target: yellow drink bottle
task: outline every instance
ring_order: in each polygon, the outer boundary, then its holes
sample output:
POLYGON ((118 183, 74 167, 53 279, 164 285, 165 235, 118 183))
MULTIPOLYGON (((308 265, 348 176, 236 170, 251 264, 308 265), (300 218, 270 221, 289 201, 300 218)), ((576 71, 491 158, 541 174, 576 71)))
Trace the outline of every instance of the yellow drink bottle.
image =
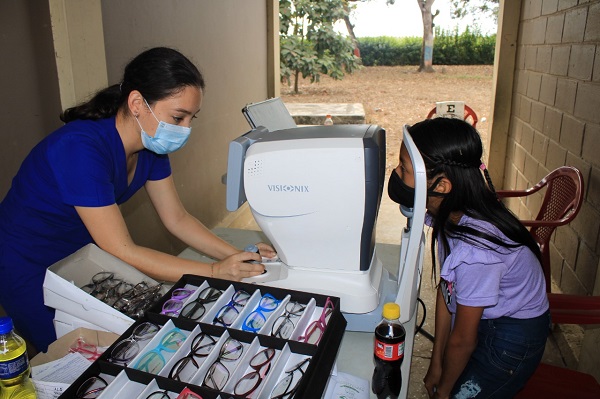
POLYGON ((30 372, 29 361, 26 349, 26 342, 18 335, 14 331, 12 319, 8 317, 0 317, 0 399, 36 399, 37 397, 34 386, 29 377, 30 372))

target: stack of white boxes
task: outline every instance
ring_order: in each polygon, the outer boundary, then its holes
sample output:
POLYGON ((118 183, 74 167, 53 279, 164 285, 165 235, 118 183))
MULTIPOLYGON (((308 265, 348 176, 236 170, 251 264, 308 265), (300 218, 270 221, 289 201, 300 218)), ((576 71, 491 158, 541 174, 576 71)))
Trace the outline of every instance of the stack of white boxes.
MULTIPOLYGON (((89 244, 78 251, 51 266, 47 269, 43 287, 45 304, 56 310, 54 322, 57 338, 80 327, 96 330, 113 332, 121 335, 133 324, 134 320, 126 315, 83 291, 80 287, 90 283, 93 276, 98 273, 104 271, 114 272, 115 276, 133 284, 144 281, 153 286, 159 283, 112 255, 102 250, 94 244, 89 244)), ((164 285, 161 290, 161 294, 166 293, 172 285, 164 285)))

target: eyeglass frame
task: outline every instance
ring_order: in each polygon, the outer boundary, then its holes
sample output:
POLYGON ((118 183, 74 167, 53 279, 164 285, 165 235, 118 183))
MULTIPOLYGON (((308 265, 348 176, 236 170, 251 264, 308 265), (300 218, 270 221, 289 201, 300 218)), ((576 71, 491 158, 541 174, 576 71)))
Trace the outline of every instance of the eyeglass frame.
POLYGON ((300 303, 296 301, 289 301, 285 306, 283 314, 276 318, 272 325, 271 330, 271 336, 277 337, 283 339, 289 339, 295 328, 295 323, 291 320, 293 316, 300 318, 306 309, 307 305, 300 303), (280 332, 285 322, 287 321, 292 324, 293 327, 290 336, 284 337, 280 332), (297 311, 292 311, 287 309, 289 305, 299 305, 301 308, 297 311), (284 319, 278 327, 277 331, 274 330, 277 324, 279 319, 284 319))
POLYGON ((153 396, 157 395, 161 395, 156 398, 157 399, 170 399, 172 398, 168 395, 168 391, 167 390, 164 390, 160 391, 155 391, 149 394, 146 398, 147 399, 154 399, 153 396))
MULTIPOLYGON (((88 378, 81 383, 77 389, 75 396, 76 399, 91 399, 86 397, 90 394, 93 394, 104 391, 109 384, 106 380, 98 375, 99 376, 92 376, 88 378), (81 389, 85 386, 85 384, 91 381, 95 381, 88 386, 93 386, 94 382, 98 381, 105 386, 97 388, 90 390, 86 390, 86 392, 80 393, 81 389)), ((93 397, 97 398, 99 395, 93 397)))
POLYGON ((131 335, 124 339, 116 343, 110 353, 108 360, 114 363, 124 364, 126 367, 128 361, 133 360, 140 352, 140 348, 139 343, 143 341, 149 341, 160 331, 161 327, 154 323, 146 321, 136 326, 132 331, 131 335), (117 359, 114 355, 116 349, 125 342, 132 342, 137 348, 136 353, 130 357, 124 360, 117 359), (152 326, 156 327, 156 331, 151 335, 147 338, 142 339, 143 337, 136 333, 136 331, 146 325, 152 326))
POLYGON ((196 290, 189 289, 183 288, 177 288, 172 291, 171 298, 164 302, 160 314, 166 315, 168 316, 177 317, 183 308, 183 305, 186 299, 190 297, 196 290), (166 303, 176 303, 181 304, 179 308, 169 311, 165 309, 166 303), (175 295, 178 291, 182 291, 185 293, 181 295, 175 295))
MULTIPOLYGON (((164 334, 160 340, 159 344, 154 348, 152 350, 148 351, 141 356, 133 367, 134 369, 151 373, 151 372, 147 367, 144 369, 140 368, 142 360, 144 360, 147 355, 154 354, 160 358, 163 363, 160 370, 166 365, 167 361, 164 357, 161 352, 166 351, 164 352, 175 353, 179 349, 187 337, 179 328, 175 327, 164 334), (166 346, 169 342, 165 342, 170 335, 174 335, 179 334, 184 338, 180 341, 174 340, 177 345, 177 349, 171 349, 166 346)), ((149 362, 150 360, 146 361, 149 362)))
POLYGON ((260 299, 257 307, 251 312, 247 315, 242 324, 242 330, 256 333, 263 327, 266 322, 268 318, 264 313, 270 313, 276 310, 281 302, 282 301, 277 299, 269 293, 265 293, 260 299), (263 321, 263 324, 257 328, 249 326, 248 323, 251 317, 256 314, 261 317, 263 321), (271 309, 265 308, 261 303, 266 299, 273 300, 275 306, 271 309))
POLYGON ((247 397, 256 391, 270 370, 272 362, 275 356, 276 352, 274 348, 265 348, 254 355, 250 360, 248 365, 253 370, 246 374, 241 377, 235 385, 233 390, 235 395, 247 397), (245 380, 250 380, 255 374, 258 378, 253 388, 243 393, 238 393, 237 388, 240 383, 245 380), (252 362, 255 358, 265 352, 267 359, 265 362, 259 365, 255 366, 252 365, 252 362), (267 368, 262 375, 261 372, 264 366, 267 366, 267 368))
MULTIPOLYGON (((190 320, 196 321, 202 318, 206 314, 206 309, 204 305, 215 302, 218 300, 223 293, 223 291, 219 289, 214 287, 208 286, 200 291, 197 297, 193 300, 187 303, 180 311, 178 317, 190 320), (201 315, 197 317, 192 317, 184 315, 185 309, 191 305, 198 306, 203 309, 201 315), (205 292, 211 293, 211 289, 215 294, 209 294, 204 298, 202 298, 202 294, 205 292)), ((199 307, 193 307, 191 314, 193 315, 199 307)), ((189 310, 186 314, 190 313, 189 310)))
POLYGON ((145 310, 150 308, 158 300, 163 296, 160 292, 162 288, 162 284, 160 283, 153 286, 149 286, 144 282, 135 285, 133 289, 133 296, 122 296, 111 306, 114 308, 124 313, 133 318, 141 318, 144 314, 145 310), (142 291, 136 293, 136 287, 144 285, 148 287, 142 289, 142 291))
POLYGON ((207 372, 203 380, 202 385, 215 390, 221 391, 225 386, 229 380, 230 376, 230 372, 229 368, 224 365, 221 360, 237 362, 243 354, 244 348, 242 343, 238 340, 229 336, 223 343, 219 351, 219 354, 216 359, 207 370, 207 372), (210 372, 217 364, 221 364, 224 369, 227 370, 227 377, 222 387, 212 387, 206 383, 208 377, 215 374, 210 372), (240 353, 235 359, 232 359, 225 357, 227 344, 233 341, 238 345, 239 350, 229 353, 240 353))
POLYGON ((311 361, 313 359, 310 357, 306 357, 291 368, 284 371, 285 376, 275 384, 273 388, 269 397, 271 399, 281 399, 290 398, 294 396, 301 381, 305 374, 305 372, 302 368, 306 363, 311 361), (273 393, 289 376, 291 379, 288 384, 289 384, 282 394, 274 396, 273 397, 273 393), (292 388, 293 377, 296 371, 300 371, 301 375, 292 388))
POLYGON ((327 297, 326 301, 320 316, 318 319, 310 323, 305 330, 304 334, 298 338, 298 341, 318 345, 324 334, 328 323, 327 317, 333 314, 335 307, 330 297, 327 297), (313 343, 309 342, 309 339, 317 330, 320 331, 317 341, 313 343))
POLYGON ((102 301, 112 306, 121 298, 131 299, 150 290, 155 291, 159 291, 163 284, 158 284, 154 286, 150 286, 145 282, 143 281, 134 285, 120 278, 116 278, 114 272, 105 271, 101 271, 92 276, 90 283, 80 287, 86 293, 93 296, 97 299, 102 301), (121 286, 129 286, 124 292, 113 292, 121 286), (146 286, 140 290, 139 286, 146 286), (110 303, 109 299, 116 299, 110 303), (111 284, 107 285, 110 280, 111 284))
POLYGON ((85 342, 85 340, 80 336, 69 348, 69 353, 75 353, 75 352, 79 353, 83 356, 88 360, 93 361, 97 360, 103 353, 103 351, 99 351, 97 345, 85 342))
POLYGON ((246 305, 251 296, 246 290, 239 290, 235 291, 231 298, 229 302, 220 308, 216 314, 213 320, 213 324, 218 324, 224 327, 229 327, 234 323, 225 323, 222 317, 228 309, 232 309, 236 314, 236 318, 242 312, 235 307, 240 306, 242 310, 246 305), (234 300, 234 298, 238 293, 247 295, 247 297, 244 304, 240 303, 234 300))
POLYGON ((200 367, 195 358, 204 358, 210 355, 210 354, 218 342, 219 341, 212 336, 204 332, 199 332, 193 339, 188 353, 176 361, 171 368, 168 375, 168 378, 182 382, 180 378, 181 373, 191 361, 198 371, 200 367), (213 342, 200 346, 199 346, 205 337, 209 338, 213 342), (205 353, 198 353, 199 349, 209 347, 212 348, 205 353), (182 367, 179 365, 185 362, 182 367))
POLYGON ((185 387, 179 394, 176 399, 202 399, 202 397, 198 394, 192 391, 187 387, 185 387))
POLYGON ((89 283, 79 288, 86 293, 133 318, 138 318, 142 317, 145 310, 160 298, 160 292, 162 284, 151 286, 143 281, 134 285, 119 278, 115 278, 115 273, 107 271, 97 272, 91 279, 89 283), (123 292, 115 292, 116 289, 125 285, 129 286, 127 290, 123 292), (112 285, 106 286, 106 281, 113 281, 112 285), (140 293, 139 286, 145 286, 140 293), (149 301, 151 305, 147 306, 149 301))

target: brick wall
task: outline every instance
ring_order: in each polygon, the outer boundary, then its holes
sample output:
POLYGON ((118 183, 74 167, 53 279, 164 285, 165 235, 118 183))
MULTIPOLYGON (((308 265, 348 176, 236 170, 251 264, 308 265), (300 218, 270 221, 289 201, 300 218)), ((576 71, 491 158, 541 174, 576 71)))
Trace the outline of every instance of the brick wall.
MULTIPOLYGON (((551 247, 552 270, 553 278, 566 293, 591 294, 600 289, 598 268, 600 256, 600 26, 600 1, 554 0, 530 0, 522 2, 515 74, 504 186, 508 188, 529 188, 552 170, 561 165, 571 165, 581 169, 585 180, 585 201, 579 215, 571 224, 557 229, 551 247)), ((520 218, 533 218, 541 202, 541 194, 524 201, 513 200, 510 205, 520 218)))
MULTIPOLYGON (((521 2, 521 11, 514 77, 511 117, 507 143, 504 188, 529 188, 552 170, 561 165, 575 166, 583 172, 585 183, 584 205, 572 224, 556 228, 551 246, 552 278, 565 293, 600 295, 600 222, 600 1, 568 0, 526 0, 521 2)), ((600 382, 600 328, 585 329, 578 369, 593 374, 600 382)), ((511 209, 521 218, 533 218, 541 202, 541 194, 524 202, 515 200, 510 203, 511 209)))

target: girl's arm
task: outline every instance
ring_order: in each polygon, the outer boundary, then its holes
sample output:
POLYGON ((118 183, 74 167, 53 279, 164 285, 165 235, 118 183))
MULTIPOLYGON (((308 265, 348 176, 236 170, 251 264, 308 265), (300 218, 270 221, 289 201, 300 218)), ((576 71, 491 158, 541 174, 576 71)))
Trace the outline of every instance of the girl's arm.
POLYGON ((442 292, 442 288, 440 284, 437 291, 435 318, 435 337, 430 365, 427 373, 424 379, 425 386, 431 398, 434 394, 434 389, 439 384, 442 373, 443 359, 444 354, 451 328, 451 315, 446 305, 442 292))
POLYGON ((449 398, 450 393, 455 383, 467 364, 477 344, 477 334, 478 328, 483 312, 483 307, 471 307, 458 304, 454 325, 447 342, 443 357, 442 374, 434 398, 449 398))

